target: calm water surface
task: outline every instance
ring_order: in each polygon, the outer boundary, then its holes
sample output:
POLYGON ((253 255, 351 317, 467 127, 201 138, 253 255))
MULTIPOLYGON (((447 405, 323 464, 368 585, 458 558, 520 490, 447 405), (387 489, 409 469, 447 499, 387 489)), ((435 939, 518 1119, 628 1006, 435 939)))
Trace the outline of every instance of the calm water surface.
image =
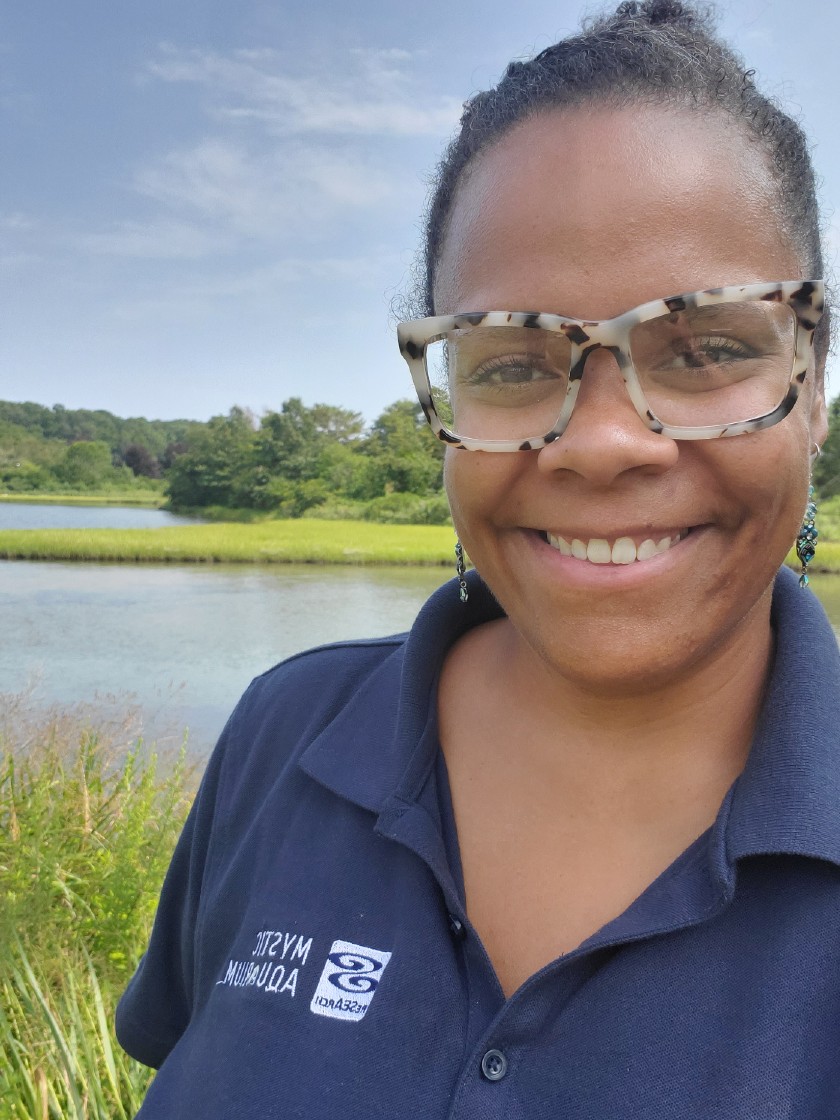
MULTIPOLYGON (((92 703, 97 712, 119 716, 130 707, 143 734, 161 744, 180 743, 186 727, 191 748, 203 755, 214 742, 236 700, 253 677, 281 659, 316 644, 349 638, 377 636, 407 630, 426 597, 450 575, 446 569, 219 565, 103 565, 0 561, 0 694, 31 692, 28 707, 92 703)), ((840 576, 814 577, 812 585, 840 634, 840 576)))
POLYGON ((159 510, 134 507, 104 506, 66 506, 58 504, 13 502, 0 502, 0 529, 93 528, 155 528, 171 525, 196 523, 196 519, 183 517, 159 510))
POLYGON ((179 742, 187 726, 190 745, 202 754, 214 742, 236 700, 253 677, 281 659, 316 644, 349 638, 379 636, 408 629, 424 599, 450 575, 445 568, 366 568, 299 566, 200 565, 178 566, 0 562, 0 693, 13 694, 32 689, 34 705, 94 702, 105 710, 135 705, 141 714, 146 738, 179 742))

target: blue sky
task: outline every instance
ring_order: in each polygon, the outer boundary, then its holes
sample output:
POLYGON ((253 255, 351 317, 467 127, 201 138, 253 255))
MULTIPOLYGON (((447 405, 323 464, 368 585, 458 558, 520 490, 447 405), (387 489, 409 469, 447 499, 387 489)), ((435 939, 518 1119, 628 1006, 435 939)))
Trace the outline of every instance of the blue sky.
MULTIPOLYGON (((496 80, 508 60, 542 48, 576 27, 583 7, 567 0, 532 0, 396 5, 391 0, 263 2, 259 0, 108 0, 8 2, 0 21, 0 97, 3 169, 0 191, 1 398, 104 408, 122 415, 207 418, 238 404, 259 413, 293 395, 358 409, 369 418, 412 389, 393 338, 389 301, 407 285, 429 173, 457 120, 463 99, 496 80)), ((838 141, 840 6, 821 0, 804 10, 787 0, 730 0, 719 5, 722 30, 757 70, 763 85, 800 115, 814 143, 833 261, 840 246, 840 145, 838 141)))

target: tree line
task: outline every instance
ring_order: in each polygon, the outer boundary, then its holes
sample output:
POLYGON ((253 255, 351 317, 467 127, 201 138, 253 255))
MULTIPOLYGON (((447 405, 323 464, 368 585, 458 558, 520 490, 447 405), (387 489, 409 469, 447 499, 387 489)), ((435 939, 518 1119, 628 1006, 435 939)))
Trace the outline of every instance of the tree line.
POLYGON ((259 417, 237 406, 207 422, 122 419, 106 411, 72 410, 28 403, 0 402, 0 490, 11 492, 110 492, 143 488, 160 488, 172 509, 254 512, 294 518, 312 510, 322 516, 433 523, 445 521, 449 512, 442 488, 443 447, 430 433, 417 403, 403 399, 389 406, 368 426, 358 412, 326 404, 305 405, 300 398, 289 398, 278 411, 269 411, 259 417))
MULTIPOLYGON (((306 405, 295 396, 259 417, 239 406, 206 422, 118 417, 104 410, 76 410, 0 400, 0 493, 116 493, 154 489, 166 497, 172 509, 297 517, 303 514, 439 524, 449 517, 442 485, 443 445, 432 436, 416 402, 402 399, 389 406, 368 426, 359 412, 325 404, 306 405)), ((813 471, 818 497, 840 495, 840 396, 829 407, 830 433, 813 471)))

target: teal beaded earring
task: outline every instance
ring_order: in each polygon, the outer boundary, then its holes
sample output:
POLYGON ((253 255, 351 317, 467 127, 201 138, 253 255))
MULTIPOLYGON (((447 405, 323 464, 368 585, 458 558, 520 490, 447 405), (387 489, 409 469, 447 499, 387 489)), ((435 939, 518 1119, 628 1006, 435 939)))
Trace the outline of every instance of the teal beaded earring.
POLYGON ((796 539, 796 552, 802 568, 799 580, 800 587, 807 587, 809 583, 808 566, 814 557, 818 535, 818 531, 815 526, 815 519, 817 507, 814 497, 814 487, 810 484, 807 504, 802 526, 796 539))

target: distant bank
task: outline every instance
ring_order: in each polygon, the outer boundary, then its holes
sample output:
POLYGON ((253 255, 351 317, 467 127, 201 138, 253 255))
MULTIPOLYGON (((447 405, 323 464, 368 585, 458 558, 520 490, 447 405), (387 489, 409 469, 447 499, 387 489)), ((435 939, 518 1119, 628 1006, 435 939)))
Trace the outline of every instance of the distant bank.
POLYGON ((34 492, 24 493, 0 493, 0 502, 12 503, 89 506, 134 506, 146 508, 161 508, 167 499, 159 492, 94 495, 50 494, 34 492))
POLYGON ((132 529, 57 529, 0 531, 0 559, 113 562, 374 564, 379 565, 441 565, 453 563, 454 532, 450 526, 397 525, 366 522, 295 519, 242 524, 212 523, 144 530, 132 529))
MULTIPOLYGON (((453 563, 454 532, 451 526, 398 525, 356 521, 327 521, 306 518, 249 523, 209 523, 149 529, 29 529, 0 531, 0 559, 146 563, 296 563, 362 565, 443 565, 453 563)), ((821 541, 811 571, 840 575, 840 543, 821 541)), ((795 569, 799 565, 792 550, 786 562, 795 569)))

